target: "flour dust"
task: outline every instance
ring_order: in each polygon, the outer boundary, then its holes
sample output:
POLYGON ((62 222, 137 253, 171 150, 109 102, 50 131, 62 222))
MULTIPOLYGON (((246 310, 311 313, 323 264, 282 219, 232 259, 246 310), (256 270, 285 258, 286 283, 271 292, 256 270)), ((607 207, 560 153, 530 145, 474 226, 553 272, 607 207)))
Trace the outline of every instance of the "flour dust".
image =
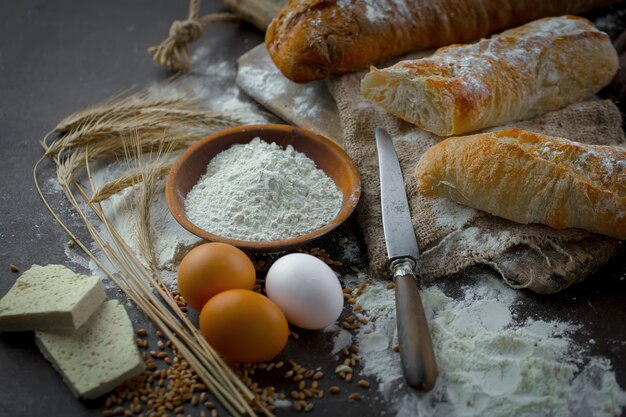
POLYGON ((518 292, 508 287, 495 277, 486 274, 470 286, 463 288, 463 295, 456 299, 450 298, 435 286, 424 289, 422 295, 430 326, 440 373, 438 384, 432 392, 422 395, 411 393, 405 388, 398 354, 390 348, 397 343, 394 292, 385 288, 385 283, 372 283, 357 300, 367 314, 377 316, 377 320, 361 330, 357 338, 362 354, 364 373, 376 376, 382 396, 394 404, 391 414, 399 417, 420 416, 481 416, 500 417, 573 416, 578 417, 620 415, 626 404, 626 392, 622 391, 617 383, 609 359, 587 356, 585 347, 574 342, 571 336, 582 329, 580 324, 573 322, 521 319, 515 311, 519 304, 518 292))

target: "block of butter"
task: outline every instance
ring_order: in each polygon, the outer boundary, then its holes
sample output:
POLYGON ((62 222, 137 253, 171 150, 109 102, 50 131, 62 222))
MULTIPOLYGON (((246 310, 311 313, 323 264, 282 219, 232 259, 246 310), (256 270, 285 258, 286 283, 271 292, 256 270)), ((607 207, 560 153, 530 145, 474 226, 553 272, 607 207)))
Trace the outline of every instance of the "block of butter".
POLYGON ((87 399, 94 399, 110 391, 126 380, 143 373, 145 365, 135 344, 133 326, 123 306, 116 299, 104 303, 82 327, 75 331, 35 331, 36 342, 43 354, 60 374, 75 396, 87 399))
POLYGON ((45 266, 33 265, 30 269, 23 273, 5 296, 0 301, 0 331, 55 330, 75 330, 85 323, 94 312, 98 309, 105 299, 104 287, 98 278, 78 274, 61 265, 49 265, 45 266))

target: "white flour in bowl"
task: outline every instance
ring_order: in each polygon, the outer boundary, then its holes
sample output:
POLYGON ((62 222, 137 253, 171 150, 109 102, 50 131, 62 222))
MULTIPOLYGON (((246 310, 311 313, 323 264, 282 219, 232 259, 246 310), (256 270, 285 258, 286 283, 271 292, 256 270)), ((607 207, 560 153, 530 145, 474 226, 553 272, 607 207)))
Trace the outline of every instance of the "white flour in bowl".
POLYGON ((520 294, 493 277, 485 276, 463 289, 464 294, 457 299, 450 298, 435 286, 422 290, 422 297, 429 321, 440 374, 438 384, 431 393, 419 395, 404 389, 399 353, 393 351, 392 346, 397 343, 394 291, 385 288, 385 283, 375 282, 357 300, 367 315, 377 316, 377 321, 361 330, 357 338, 361 351, 365 373, 377 377, 381 394, 395 405, 392 414, 400 417, 419 416, 473 416, 506 417, 577 416, 582 417, 620 415, 626 404, 626 393, 618 386, 609 360, 586 355, 585 348, 572 340, 571 336, 583 327, 573 322, 520 319, 516 313, 520 294), (367 327, 373 331, 366 334, 367 327))
POLYGON ((290 146, 283 150, 279 145, 256 138, 249 143, 235 145, 215 156, 208 165, 206 173, 188 193, 185 200, 185 211, 190 221, 202 229, 219 236, 246 241, 271 241, 288 239, 306 234, 327 224, 338 214, 342 203, 342 194, 333 181, 306 156, 290 146))

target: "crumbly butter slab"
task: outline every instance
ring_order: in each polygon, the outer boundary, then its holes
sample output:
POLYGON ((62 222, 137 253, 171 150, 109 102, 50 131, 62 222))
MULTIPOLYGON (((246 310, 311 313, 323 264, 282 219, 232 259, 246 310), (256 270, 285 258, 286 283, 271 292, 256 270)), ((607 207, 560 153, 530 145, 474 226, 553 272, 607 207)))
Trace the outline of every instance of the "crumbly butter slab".
POLYGON ((39 331, 35 333, 36 342, 43 354, 60 374, 75 396, 88 399, 94 399, 112 390, 125 381, 142 373, 146 368, 135 343, 133 326, 123 306, 116 299, 104 303, 85 325, 73 332, 55 331, 39 331))
POLYGON ((49 265, 45 266, 33 265, 30 269, 24 272, 5 296, 0 301, 0 331, 57 330, 75 330, 85 323, 104 301, 106 297, 103 284, 98 278, 75 273, 62 265, 49 265))

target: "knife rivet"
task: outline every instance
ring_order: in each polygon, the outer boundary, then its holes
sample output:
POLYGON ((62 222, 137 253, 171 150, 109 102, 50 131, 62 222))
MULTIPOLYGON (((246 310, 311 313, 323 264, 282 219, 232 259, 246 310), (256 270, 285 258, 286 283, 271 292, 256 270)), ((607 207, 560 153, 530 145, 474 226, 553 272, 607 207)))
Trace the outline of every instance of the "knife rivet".
POLYGON ((389 267, 392 273, 394 279, 400 276, 413 275, 416 264, 412 259, 408 258, 401 258, 393 260, 390 264, 389 267))

